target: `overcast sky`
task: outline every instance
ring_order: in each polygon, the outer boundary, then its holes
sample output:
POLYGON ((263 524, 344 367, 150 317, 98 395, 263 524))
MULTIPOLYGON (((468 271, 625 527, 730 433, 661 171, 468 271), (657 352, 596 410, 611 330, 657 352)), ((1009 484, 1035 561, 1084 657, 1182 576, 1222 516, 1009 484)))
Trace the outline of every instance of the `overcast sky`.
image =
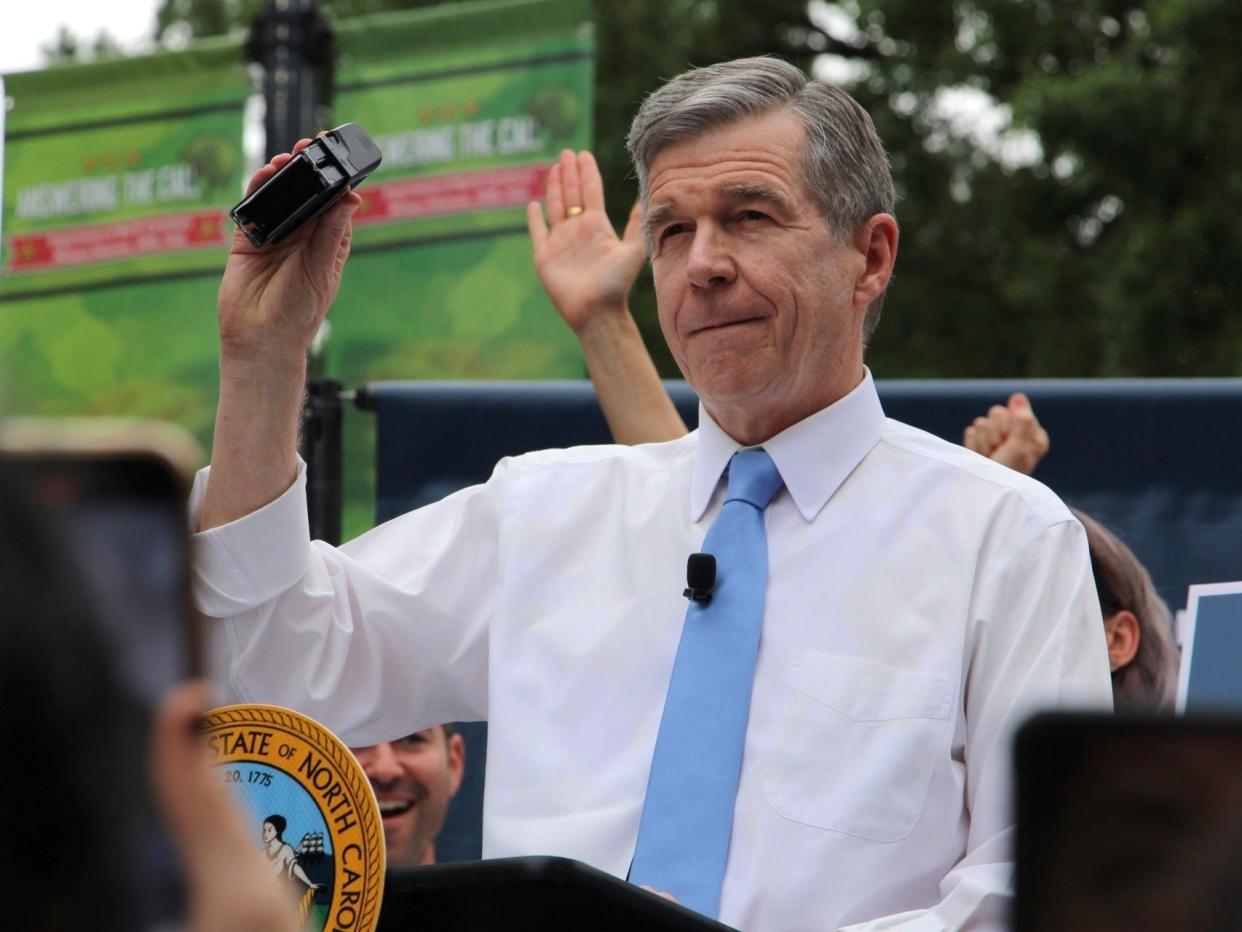
POLYGON ((75 35, 92 41, 104 29, 125 49, 135 49, 145 42, 149 42, 153 31, 158 0, 32 0, 20 3, 20 14, 14 9, 8 10, 0 31, 0 74, 34 69, 43 65, 40 47, 53 41, 61 25, 67 25, 75 35))

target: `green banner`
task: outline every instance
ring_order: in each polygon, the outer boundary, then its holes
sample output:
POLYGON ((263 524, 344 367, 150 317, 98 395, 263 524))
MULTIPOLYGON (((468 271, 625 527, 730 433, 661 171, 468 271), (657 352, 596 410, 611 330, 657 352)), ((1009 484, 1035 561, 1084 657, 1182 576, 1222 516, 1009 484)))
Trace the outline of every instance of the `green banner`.
POLYGON ((333 108, 338 120, 361 123, 384 152, 382 166, 359 190, 365 201, 355 220, 356 235, 346 280, 331 319, 335 374, 347 383, 374 378, 519 378, 581 376, 583 369, 577 342, 548 304, 533 269, 524 218, 526 203, 542 196, 545 173, 561 148, 589 145, 592 53, 585 0, 525 0, 435 9, 352 21, 337 31, 342 56, 333 108))
MULTIPOLYGON (((242 114, 249 83, 237 41, 199 43, 187 51, 6 76, 5 91, 12 102, 5 129, 3 214, 0 220, 0 411, 28 414, 131 414, 169 419, 188 428, 209 448, 217 382, 215 298, 230 230, 227 215, 243 186, 242 114)), ((379 15, 337 23, 333 121, 359 123, 378 141, 384 165, 363 186, 352 256, 332 315, 325 372, 351 387, 367 380, 427 378, 559 378, 585 375, 578 343, 548 303, 534 272, 524 218, 526 202, 541 197, 545 173, 561 148, 585 148, 591 139, 593 45, 587 0, 506 0, 379 15)), ((346 535, 352 536, 372 524, 373 424, 369 415, 351 411, 346 419, 346 535)))
POLYGON ((239 197, 243 180, 242 118, 249 82, 239 42, 215 40, 182 51, 4 76, 4 89, 10 105, 5 125, 3 211, 0 221, 0 365, 4 412, 28 414, 122 414, 164 418, 188 427, 206 445, 209 438, 216 390, 215 295, 231 229, 226 212, 239 197))
MULTIPOLYGON (((562 148, 585 148, 591 141, 593 46, 587 0, 519 0, 466 4, 364 18, 342 24, 337 33, 340 56, 333 107, 336 122, 357 121, 376 139, 383 153, 383 166, 358 190, 365 200, 355 220, 356 237, 341 293, 330 316, 330 372, 348 386, 375 379, 528 378, 580 377, 585 374, 578 342, 547 301, 534 271, 525 223, 525 204, 542 196, 545 173, 562 148)), ((370 417, 347 417, 347 537, 370 524, 372 503, 370 417)))

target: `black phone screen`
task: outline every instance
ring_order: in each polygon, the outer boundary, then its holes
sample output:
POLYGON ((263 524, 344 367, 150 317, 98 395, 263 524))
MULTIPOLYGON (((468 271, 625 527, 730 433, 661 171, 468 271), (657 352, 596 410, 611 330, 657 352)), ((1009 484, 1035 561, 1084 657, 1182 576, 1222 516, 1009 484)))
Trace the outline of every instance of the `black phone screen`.
POLYGON ((306 154, 302 153, 290 161, 266 184, 238 207, 235 219, 253 234, 266 241, 287 218, 298 216, 300 211, 320 197, 328 186, 306 154))

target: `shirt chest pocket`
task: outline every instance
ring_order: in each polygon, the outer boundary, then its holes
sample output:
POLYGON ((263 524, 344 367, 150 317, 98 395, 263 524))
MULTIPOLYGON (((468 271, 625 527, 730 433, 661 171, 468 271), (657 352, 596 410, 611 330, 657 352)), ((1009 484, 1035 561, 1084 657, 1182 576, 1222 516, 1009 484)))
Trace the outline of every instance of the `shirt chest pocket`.
POLYGON ((792 665, 779 738, 762 774, 765 796, 779 814, 796 822, 881 842, 895 842, 910 833, 919 818, 942 745, 954 693, 953 684, 939 676, 905 671, 847 656, 801 651, 792 665))

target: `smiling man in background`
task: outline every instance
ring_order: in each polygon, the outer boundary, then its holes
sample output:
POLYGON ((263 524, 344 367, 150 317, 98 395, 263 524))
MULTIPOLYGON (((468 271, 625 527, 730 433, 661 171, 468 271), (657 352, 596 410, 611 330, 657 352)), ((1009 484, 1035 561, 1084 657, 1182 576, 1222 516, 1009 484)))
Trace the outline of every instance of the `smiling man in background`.
POLYGON ((450 802, 457 792, 463 775, 465 753, 464 740, 451 725, 437 725, 392 741, 351 749, 369 779, 379 804, 385 836, 387 864, 389 868, 423 866, 435 863, 435 842, 444 823, 450 802))

